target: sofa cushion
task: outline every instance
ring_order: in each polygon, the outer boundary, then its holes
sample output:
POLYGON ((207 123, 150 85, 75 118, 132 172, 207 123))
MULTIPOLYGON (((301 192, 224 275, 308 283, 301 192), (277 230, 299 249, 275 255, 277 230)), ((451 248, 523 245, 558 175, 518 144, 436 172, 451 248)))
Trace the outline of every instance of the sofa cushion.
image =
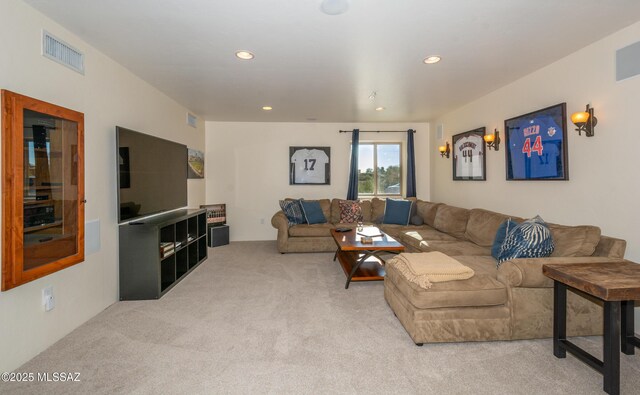
POLYGON ((386 198, 385 211, 383 219, 383 224, 391 224, 406 225, 409 223, 411 212, 412 202, 408 200, 386 198))
POLYGON ((281 200, 279 203, 282 210, 286 216, 290 225, 300 224, 305 223, 305 219, 303 211, 301 205, 300 200, 281 200))
POLYGON ((410 221, 411 225, 420 226, 424 224, 424 222, 423 218, 419 215, 418 216, 417 214, 412 216, 410 221))
POLYGON ((290 237, 330 237, 331 235, 330 230, 336 227, 332 224, 325 223, 321 224, 302 224, 290 226, 288 232, 290 237))
POLYGON ((421 243, 427 243, 431 241, 445 240, 446 241, 456 241, 458 240, 454 237, 430 227, 421 226, 412 228, 402 227, 401 230, 400 241, 404 244, 409 244, 413 246, 417 246, 421 243))
POLYGON ((416 210, 418 215, 423 219, 424 223, 428 225, 434 227, 435 219, 438 207, 442 204, 438 203, 434 203, 426 201, 418 200, 416 202, 416 210))
POLYGON ((434 222, 434 228, 460 239, 465 239, 465 233, 469 216, 469 211, 471 210, 442 204, 438 206, 434 222))
POLYGON ((329 221, 330 223, 331 215, 331 200, 329 199, 320 199, 316 200, 318 201, 321 207, 324 216, 328 223, 329 221))
POLYGON ((463 264, 474 270, 475 275, 467 280, 434 283, 430 289, 424 289, 410 282, 392 265, 387 266, 385 281, 391 281, 413 306, 420 309, 435 308, 462 307, 491 306, 500 305, 507 303, 507 291, 505 285, 498 281, 494 262, 491 257, 454 257, 463 264))
POLYGON ((399 242, 404 232, 409 231, 414 231, 419 230, 423 228, 423 226, 406 225, 388 224, 375 224, 381 231, 390 236, 399 242))
POLYGON ((510 216, 482 209, 471 209, 469 212, 469 218, 466 229, 465 234, 466 239, 482 246, 492 246, 498 229, 500 226, 510 216))
POLYGON ((586 225, 580 226, 566 226, 554 224, 548 224, 550 230, 555 244, 555 248, 551 256, 556 257, 591 256, 594 252, 601 238, 601 231, 599 227, 586 225))
POLYGON ((479 246, 476 244, 468 241, 460 240, 454 241, 432 240, 420 244, 420 250, 426 252, 435 251, 439 251, 447 255, 452 256, 462 255, 467 256, 490 256, 490 248, 488 247, 479 246))
POLYGON ((362 221, 362 212, 360 204, 356 201, 349 201, 345 200, 339 202, 340 212, 340 218, 339 223, 354 223, 362 221))
POLYGON ((378 224, 382 223, 384 215, 386 202, 384 201, 387 199, 381 199, 376 197, 371 200, 371 221, 378 224))
POLYGON ((507 260, 517 258, 532 258, 547 257, 553 252, 554 244, 550 231, 541 217, 537 216, 517 225, 507 234, 502 244, 498 258, 498 265, 507 260))
POLYGON ((326 223, 327 221, 319 202, 317 201, 307 201, 303 200, 300 202, 305 219, 308 224, 315 224, 326 223))
POLYGON ((339 223, 340 219, 340 210, 339 203, 342 199, 333 198, 331 202, 330 209, 331 211, 330 218, 329 222, 335 224, 339 223))
POLYGON ((372 222, 371 211, 371 201, 367 200, 360 200, 359 203, 361 207, 362 221, 365 222, 372 222))

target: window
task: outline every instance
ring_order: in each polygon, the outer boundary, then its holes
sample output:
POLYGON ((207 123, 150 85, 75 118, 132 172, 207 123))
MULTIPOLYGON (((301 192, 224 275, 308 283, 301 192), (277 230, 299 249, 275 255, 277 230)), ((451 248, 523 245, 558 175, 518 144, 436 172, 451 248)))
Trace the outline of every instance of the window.
POLYGON ((367 197, 370 196, 401 196, 403 188, 402 181, 401 152, 401 143, 359 143, 358 178, 358 195, 367 197))

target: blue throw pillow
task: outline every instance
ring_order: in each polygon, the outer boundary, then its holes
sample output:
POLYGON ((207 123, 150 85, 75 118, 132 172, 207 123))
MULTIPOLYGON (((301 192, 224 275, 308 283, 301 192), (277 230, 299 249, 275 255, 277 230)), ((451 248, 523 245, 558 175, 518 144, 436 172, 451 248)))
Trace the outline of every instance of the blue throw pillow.
POLYGON ((302 200, 281 200, 279 203, 282 210, 287 218, 290 226, 291 225, 301 224, 305 223, 305 219, 300 202, 302 200))
POLYGON ((518 224, 511 219, 510 217, 501 224, 497 230, 492 247, 491 251, 491 255, 497 260, 498 260, 502 245, 506 236, 512 228, 518 224))
POLYGON ((389 224, 408 225, 410 218, 412 203, 412 201, 399 199, 393 199, 387 198, 385 205, 385 211, 382 223, 385 224, 389 224))
POLYGON ((312 224, 318 224, 327 222, 319 202, 317 201, 309 201, 302 200, 300 203, 307 223, 312 224))
POLYGON ((534 258, 550 256, 555 247, 551 233, 545 222, 538 215, 536 217, 522 222, 514 227, 506 236, 502 244, 498 258, 498 266, 504 261, 517 258, 534 258))

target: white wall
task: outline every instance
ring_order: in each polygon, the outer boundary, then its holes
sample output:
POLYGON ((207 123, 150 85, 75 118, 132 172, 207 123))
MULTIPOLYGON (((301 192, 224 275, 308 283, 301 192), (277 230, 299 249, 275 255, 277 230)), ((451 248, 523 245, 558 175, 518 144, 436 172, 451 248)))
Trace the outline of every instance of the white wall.
MULTIPOLYGON (((351 133, 338 133, 339 130, 351 130, 355 128, 362 130, 402 131, 412 128, 418 131, 414 137, 415 144, 417 196, 424 199, 429 199, 429 124, 390 123, 362 124, 312 123, 258 123, 206 122, 206 156, 205 160, 206 196, 207 203, 226 203, 231 240, 272 240, 276 238, 276 230, 271 226, 270 219, 279 208, 278 201, 286 197, 321 198, 346 198, 349 166, 351 133), (331 185, 289 185, 288 162, 290 146, 331 146, 331 185)), ((406 133, 360 133, 360 141, 403 141, 403 151, 406 151, 406 133)))
MULTIPOLYGON (((431 193, 434 200, 464 207, 480 207, 524 217, 530 217, 539 214, 547 221, 565 224, 591 224, 599 226, 604 234, 627 239, 627 258, 640 263, 640 240, 637 235, 640 222, 640 177, 637 144, 639 129, 634 120, 640 109, 640 76, 619 82, 615 82, 615 51, 640 40, 640 23, 636 23, 561 60, 449 113, 431 124, 444 124, 446 138, 450 143, 451 135, 486 125, 488 132, 496 126, 504 137, 504 120, 561 102, 566 102, 568 115, 577 111, 583 111, 586 104, 591 103, 598 121, 594 137, 579 136, 568 119, 568 152, 570 181, 505 181, 505 151, 504 140, 499 152, 489 151, 487 155, 487 182, 452 182, 451 161, 432 155, 432 184, 431 193)), ((432 145, 443 144, 434 138, 432 145)))
MULTIPOLYGON (((0 57, 0 87, 85 113, 85 159, 86 221, 100 219, 101 248, 98 252, 87 256, 85 262, 0 294, 0 371, 9 371, 18 367, 84 322, 118 300, 118 236, 116 202, 115 126, 119 125, 139 131, 182 143, 199 150, 204 150, 204 122, 195 129, 185 125, 186 109, 55 23, 19 0, 2 0, 0 4, 0 45, 4 55, 0 57), (45 29, 85 53, 86 72, 83 76, 40 55, 41 29, 45 29), (41 302, 41 289, 48 285, 53 286, 56 303, 55 310, 44 312, 41 302)), ((196 207, 204 202, 205 180, 188 180, 189 206, 196 207)))

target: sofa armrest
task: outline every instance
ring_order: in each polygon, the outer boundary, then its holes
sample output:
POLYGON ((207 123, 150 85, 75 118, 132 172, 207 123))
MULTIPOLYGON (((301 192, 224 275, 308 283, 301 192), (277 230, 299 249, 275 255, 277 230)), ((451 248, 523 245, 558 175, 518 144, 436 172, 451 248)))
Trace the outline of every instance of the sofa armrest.
POLYGON ((610 257, 623 258, 625 253, 626 245, 626 240, 605 236, 601 236, 600 239, 592 256, 603 256, 610 257))
POLYGON ((277 239, 278 251, 282 253, 287 252, 286 248, 288 241, 289 234, 288 233, 289 227, 289 223, 287 218, 281 209, 274 214, 271 220, 272 226, 278 230, 277 239))
POLYGON ((545 276, 542 271, 542 265, 547 264, 567 264, 590 263, 604 263, 619 262, 620 258, 592 257, 558 257, 536 258, 519 258, 503 262, 498 269, 498 280, 507 286, 529 288, 549 288, 553 287, 553 280, 545 276))

